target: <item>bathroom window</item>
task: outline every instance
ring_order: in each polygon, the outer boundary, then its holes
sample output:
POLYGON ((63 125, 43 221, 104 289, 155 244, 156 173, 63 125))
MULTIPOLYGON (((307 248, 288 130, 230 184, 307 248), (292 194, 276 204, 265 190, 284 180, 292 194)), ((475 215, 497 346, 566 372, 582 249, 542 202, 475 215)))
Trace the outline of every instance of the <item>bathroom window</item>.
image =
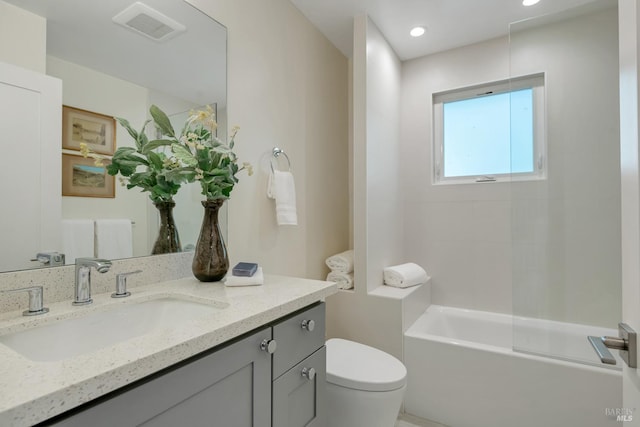
POLYGON ((545 145, 544 78, 543 73, 524 77, 434 94, 433 98, 434 124, 434 184, 440 184, 542 179, 546 176, 545 145))

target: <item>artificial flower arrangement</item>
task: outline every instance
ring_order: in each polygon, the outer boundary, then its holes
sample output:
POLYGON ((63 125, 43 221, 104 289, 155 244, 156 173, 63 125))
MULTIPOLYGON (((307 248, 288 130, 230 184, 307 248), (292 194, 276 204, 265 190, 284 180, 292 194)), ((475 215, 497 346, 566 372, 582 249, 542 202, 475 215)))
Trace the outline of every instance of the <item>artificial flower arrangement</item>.
POLYGON ((245 169, 250 177, 253 172, 251 164, 245 162, 238 167, 237 158, 233 150, 238 127, 233 127, 229 143, 225 143, 215 136, 217 125, 213 110, 210 106, 198 111, 191 111, 180 134, 176 133, 167 115, 158 106, 152 105, 150 109, 152 120, 147 120, 138 133, 125 118, 115 118, 128 132, 135 141, 135 147, 119 147, 111 159, 101 155, 91 152, 85 144, 81 144, 81 153, 86 157, 93 157, 97 165, 104 166, 104 162, 111 162, 105 167, 110 175, 121 175, 120 181, 129 189, 137 187, 148 193, 153 202, 172 201, 182 184, 196 181, 200 183, 202 193, 207 200, 227 199, 238 180, 236 174, 245 169), (149 140, 145 132, 146 127, 152 121, 162 134, 163 139, 149 140), (157 150, 164 147, 170 149, 169 153, 157 150))

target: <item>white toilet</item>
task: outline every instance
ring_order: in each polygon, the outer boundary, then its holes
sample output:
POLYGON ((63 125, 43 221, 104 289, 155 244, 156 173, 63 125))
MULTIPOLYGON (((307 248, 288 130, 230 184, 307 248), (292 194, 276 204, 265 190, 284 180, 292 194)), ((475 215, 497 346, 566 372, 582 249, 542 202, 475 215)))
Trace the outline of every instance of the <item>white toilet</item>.
POLYGON ((394 427, 406 388, 406 368, 398 359, 378 349, 351 341, 340 339, 330 339, 326 342, 327 366, 326 372, 327 392, 327 427, 394 427))

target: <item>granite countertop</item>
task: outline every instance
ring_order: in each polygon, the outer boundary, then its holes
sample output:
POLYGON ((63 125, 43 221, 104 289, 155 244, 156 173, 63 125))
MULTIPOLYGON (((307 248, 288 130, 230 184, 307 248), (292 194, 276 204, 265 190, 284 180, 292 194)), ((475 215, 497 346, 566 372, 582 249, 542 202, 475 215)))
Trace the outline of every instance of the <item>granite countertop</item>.
POLYGON ((327 297, 337 291, 335 283, 288 277, 266 275, 264 286, 240 287, 226 287, 221 283, 202 283, 191 277, 132 289, 132 297, 120 299, 110 298, 110 293, 95 295, 93 305, 75 307, 68 301, 46 304, 51 310, 48 314, 26 318, 18 311, 0 315, 0 335, 54 320, 78 317, 89 311, 100 311, 113 304, 127 304, 176 294, 183 298, 226 307, 222 310, 203 315, 178 326, 162 329, 78 356, 56 361, 38 362, 26 358, 0 343, 0 426, 29 426, 50 418, 241 335, 327 297))

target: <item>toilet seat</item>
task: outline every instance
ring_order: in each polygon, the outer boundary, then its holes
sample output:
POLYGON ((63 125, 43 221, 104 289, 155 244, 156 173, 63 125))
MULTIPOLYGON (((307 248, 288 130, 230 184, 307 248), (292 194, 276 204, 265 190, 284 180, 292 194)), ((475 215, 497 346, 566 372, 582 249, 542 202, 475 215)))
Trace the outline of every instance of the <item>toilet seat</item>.
POLYGON ((326 381, 335 385, 357 390, 370 391, 389 391, 399 389, 405 385, 407 372, 405 366, 396 358, 378 349, 351 341, 336 338, 326 341, 327 356, 326 381))

